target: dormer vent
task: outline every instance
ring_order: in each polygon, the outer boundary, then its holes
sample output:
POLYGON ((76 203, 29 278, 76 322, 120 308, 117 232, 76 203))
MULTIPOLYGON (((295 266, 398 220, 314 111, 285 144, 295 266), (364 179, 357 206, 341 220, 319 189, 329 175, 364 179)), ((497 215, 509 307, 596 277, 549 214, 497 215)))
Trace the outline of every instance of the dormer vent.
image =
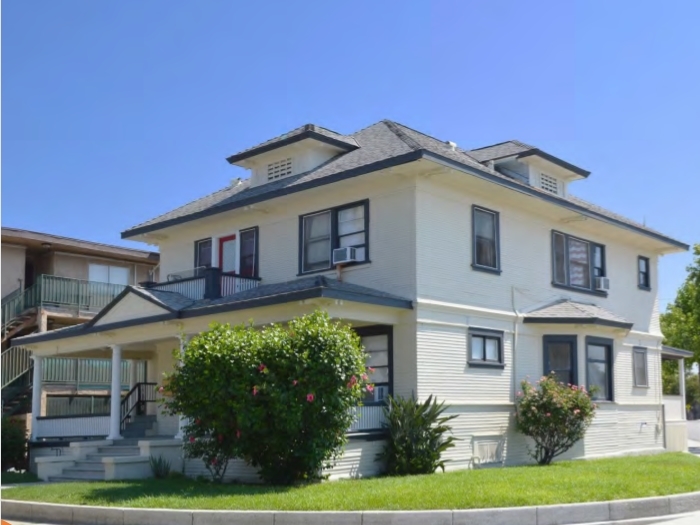
POLYGON ((541 173, 540 176, 540 185, 541 189, 553 194, 558 195, 560 194, 559 187, 559 181, 554 177, 541 173))
POLYGON ((292 157, 267 164, 267 178, 268 182, 272 181, 288 176, 292 174, 292 157))
POLYGON ((457 143, 452 141, 446 141, 446 143, 450 148, 452 151, 456 151, 457 145, 457 143))

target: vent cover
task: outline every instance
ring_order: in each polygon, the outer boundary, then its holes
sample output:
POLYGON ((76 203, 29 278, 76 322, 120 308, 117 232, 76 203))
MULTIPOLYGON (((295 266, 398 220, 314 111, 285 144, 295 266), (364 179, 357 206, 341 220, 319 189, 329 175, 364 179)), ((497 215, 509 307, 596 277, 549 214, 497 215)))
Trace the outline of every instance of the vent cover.
POLYGON ((267 180, 270 181, 276 180, 287 176, 292 174, 292 158, 288 158, 275 162, 271 163, 267 165, 267 180))
POLYGON ((553 194, 559 195, 559 181, 555 178, 545 174, 540 174, 540 187, 544 190, 553 194))
POLYGON ((473 457, 476 466, 503 463, 504 436, 480 436, 473 438, 473 457))

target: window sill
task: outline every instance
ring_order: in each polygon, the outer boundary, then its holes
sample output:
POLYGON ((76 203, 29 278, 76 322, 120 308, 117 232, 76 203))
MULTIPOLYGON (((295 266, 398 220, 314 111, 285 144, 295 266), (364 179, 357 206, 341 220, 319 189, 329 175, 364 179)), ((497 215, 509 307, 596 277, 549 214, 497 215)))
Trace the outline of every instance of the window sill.
POLYGON ((646 291, 650 292, 651 291, 651 287, 641 286, 643 285, 638 285, 638 289, 643 290, 641 291, 646 291))
POLYGON ((474 270, 483 272, 488 273, 500 275, 503 271, 501 269, 482 266, 474 264, 471 264, 472 269, 474 270))
POLYGON ((647 390, 651 388, 649 385, 634 385, 634 388, 639 389, 645 389, 647 390))
POLYGON ((471 368, 485 368, 502 369, 506 368, 504 363, 493 363, 481 361, 468 361, 468 366, 471 368))
POLYGON ((608 293, 604 291, 600 291, 588 289, 581 288, 559 284, 552 281, 551 285, 556 288, 567 290, 584 294, 593 295, 599 297, 607 297, 608 293))
MULTIPOLYGON (((296 276, 299 277, 323 273, 333 272, 337 271, 335 267, 330 267, 328 268, 297 273, 296 276)), ((366 266, 371 265, 372 260, 367 260, 367 261, 352 263, 343 266, 343 269, 358 268, 366 266)))

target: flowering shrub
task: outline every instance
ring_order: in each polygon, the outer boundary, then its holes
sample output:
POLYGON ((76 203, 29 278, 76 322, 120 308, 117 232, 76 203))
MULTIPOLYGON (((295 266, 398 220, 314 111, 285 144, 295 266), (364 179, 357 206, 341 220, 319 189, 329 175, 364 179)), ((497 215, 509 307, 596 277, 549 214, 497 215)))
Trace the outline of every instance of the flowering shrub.
POLYGON ((583 437, 593 418, 597 407, 584 387, 558 382, 555 374, 540 379, 534 387, 528 380, 521 383, 522 392, 518 392, 517 397, 516 424, 519 431, 535 441, 535 449, 529 453, 541 466, 551 463, 553 459, 568 450, 583 437))
POLYGON ((370 388, 365 373, 365 356, 359 337, 348 327, 332 321, 326 313, 317 312, 292 320, 287 327, 272 324, 259 330, 247 326, 212 325, 210 330, 193 338, 187 346, 182 363, 165 379, 171 396, 163 402, 169 414, 183 414, 187 419, 185 449, 188 456, 202 458, 214 479, 222 479, 230 458, 241 458, 259 469, 260 477, 268 483, 289 484, 319 477, 323 466, 330 466, 339 455, 346 442, 346 432, 354 418, 353 407, 361 403, 364 391, 370 388))

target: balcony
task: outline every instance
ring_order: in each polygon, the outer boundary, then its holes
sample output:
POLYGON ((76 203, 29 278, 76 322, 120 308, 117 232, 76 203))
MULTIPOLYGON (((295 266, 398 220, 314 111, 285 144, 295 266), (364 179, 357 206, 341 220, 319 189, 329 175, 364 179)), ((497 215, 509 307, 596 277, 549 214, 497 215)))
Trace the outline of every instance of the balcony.
POLYGON ((219 268, 193 268, 185 271, 169 274, 168 281, 160 283, 147 283, 146 286, 152 289, 176 292, 192 300, 211 299, 216 299, 229 296, 258 287, 261 281, 259 277, 246 277, 232 273, 222 273, 219 268))
POLYGON ((74 309, 85 312, 96 313, 110 303, 126 287, 122 285, 60 277, 51 275, 39 275, 35 284, 18 293, 14 293, 2 304, 2 319, 3 333, 13 320, 17 318, 30 309, 42 307, 52 307, 74 309))

